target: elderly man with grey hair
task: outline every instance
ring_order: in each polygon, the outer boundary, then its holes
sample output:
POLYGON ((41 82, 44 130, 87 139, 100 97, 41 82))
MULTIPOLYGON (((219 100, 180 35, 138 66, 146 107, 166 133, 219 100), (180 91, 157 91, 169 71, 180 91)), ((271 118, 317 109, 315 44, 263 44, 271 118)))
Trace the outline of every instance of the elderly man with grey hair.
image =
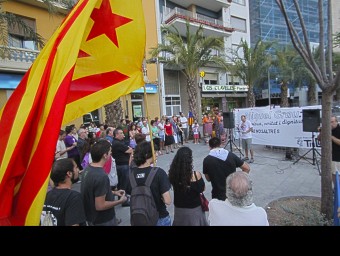
POLYGON ((240 171, 236 171, 228 176, 226 183, 227 183, 227 199, 223 201, 216 199, 212 199, 209 203, 209 216, 208 218, 210 226, 269 226, 266 211, 261 207, 257 207, 253 202, 252 181, 247 173, 240 171))

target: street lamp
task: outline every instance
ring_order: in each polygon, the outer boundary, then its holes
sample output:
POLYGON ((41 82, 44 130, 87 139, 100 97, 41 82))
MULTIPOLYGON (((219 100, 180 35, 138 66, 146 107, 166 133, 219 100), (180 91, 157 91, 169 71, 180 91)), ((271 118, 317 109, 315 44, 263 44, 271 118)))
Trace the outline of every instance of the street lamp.
POLYGON ((162 73, 163 68, 161 68, 161 61, 160 63, 159 58, 156 57, 148 60, 147 62, 151 64, 156 64, 157 82, 159 93, 159 102, 160 112, 160 116, 163 116, 164 110, 163 106, 164 100, 163 101, 164 87, 164 82, 163 84, 164 79, 163 72, 162 73))
POLYGON ((163 77, 163 72, 160 71, 163 71, 163 67, 161 70, 161 62, 160 64, 158 57, 156 63, 157 67, 157 76, 159 92, 159 99, 160 111, 160 117, 162 117, 164 113, 163 105, 164 101, 163 97, 164 93, 164 79, 162 79, 163 77))

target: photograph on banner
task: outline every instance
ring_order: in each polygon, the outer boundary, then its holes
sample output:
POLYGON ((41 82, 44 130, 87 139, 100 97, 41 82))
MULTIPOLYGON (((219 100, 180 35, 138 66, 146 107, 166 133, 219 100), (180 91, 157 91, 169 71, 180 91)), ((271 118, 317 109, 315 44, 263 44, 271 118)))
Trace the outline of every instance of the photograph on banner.
POLYGON ((241 116, 243 115, 253 124, 252 143, 255 144, 276 146, 300 148, 312 148, 312 136, 314 136, 315 147, 320 148, 320 144, 316 138, 319 132, 303 132, 303 109, 316 109, 320 110, 320 116, 321 114, 321 105, 317 105, 315 106, 284 108, 277 107, 273 108, 265 107, 234 109, 235 121, 235 133, 238 133, 241 122, 241 116))

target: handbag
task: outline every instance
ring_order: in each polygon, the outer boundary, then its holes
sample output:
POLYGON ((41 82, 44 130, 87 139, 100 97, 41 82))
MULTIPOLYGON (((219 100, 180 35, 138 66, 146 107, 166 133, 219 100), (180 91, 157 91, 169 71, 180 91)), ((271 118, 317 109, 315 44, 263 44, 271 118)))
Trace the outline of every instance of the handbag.
MULTIPOLYGON (((209 211, 209 206, 208 208, 209 202, 204 195, 202 191, 200 194, 200 198, 202 211, 209 211)), ((196 179, 196 181, 198 181, 195 170, 194 173, 194 175, 196 179)))
POLYGON ((208 208, 209 202, 206 198, 203 193, 200 193, 201 207, 203 211, 209 211, 209 206, 208 208))

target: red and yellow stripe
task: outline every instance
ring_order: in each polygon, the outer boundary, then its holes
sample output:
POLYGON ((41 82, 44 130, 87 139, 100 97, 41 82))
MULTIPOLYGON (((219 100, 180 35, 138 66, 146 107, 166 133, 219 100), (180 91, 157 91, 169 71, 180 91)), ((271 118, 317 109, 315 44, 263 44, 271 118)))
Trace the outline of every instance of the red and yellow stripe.
MULTIPOLYGON (((88 50, 85 40, 91 29, 93 22, 90 18, 94 8, 98 9, 102 5, 102 0, 80 0, 59 28, 46 45, 0 113, 0 129, 3 133, 0 137, 0 225, 38 225, 42 206, 45 198, 48 178, 53 160, 56 143, 63 118, 67 120, 73 117, 77 117, 90 110, 83 106, 79 111, 75 102, 97 108, 101 107, 109 100, 107 95, 101 102, 93 96, 101 94, 93 89, 92 93, 84 94, 81 90, 82 86, 86 92, 91 84, 79 85, 79 81, 83 80, 96 74, 106 73, 102 70, 86 67, 78 57, 79 50, 88 50), (68 98, 73 82, 79 92, 78 98, 68 98), (64 110, 71 112, 64 116, 64 110)), ((127 85, 129 89, 119 89, 120 92, 134 88, 133 83, 139 81, 138 77, 142 78, 142 71, 138 76, 137 72, 131 81, 132 85, 128 83, 130 74, 118 69, 107 68, 107 72, 114 72, 122 74, 114 81, 115 87, 127 85)), ((141 4, 141 1, 127 1, 110 0, 111 7, 115 5, 124 5, 126 1, 134 5, 141 4)), ((95 38, 87 43, 97 42, 97 48, 104 49, 99 40, 95 38)), ((106 84, 106 88, 95 88, 100 91, 110 92, 110 84, 106 84)), ((145 40, 143 45, 139 47, 144 55, 145 40)), ((137 60, 133 59, 132 63, 140 61, 140 67, 142 62, 142 58, 137 60)), ((84 51, 95 56, 91 51, 84 51)), ((104 65, 98 63, 98 68, 104 65)), ((116 92, 115 97, 120 95, 116 92)), ((146 35, 141 32, 142 37, 146 35)), ((96 58, 98 62, 101 58, 96 58)), ((142 86, 138 84, 136 88, 142 86)))

